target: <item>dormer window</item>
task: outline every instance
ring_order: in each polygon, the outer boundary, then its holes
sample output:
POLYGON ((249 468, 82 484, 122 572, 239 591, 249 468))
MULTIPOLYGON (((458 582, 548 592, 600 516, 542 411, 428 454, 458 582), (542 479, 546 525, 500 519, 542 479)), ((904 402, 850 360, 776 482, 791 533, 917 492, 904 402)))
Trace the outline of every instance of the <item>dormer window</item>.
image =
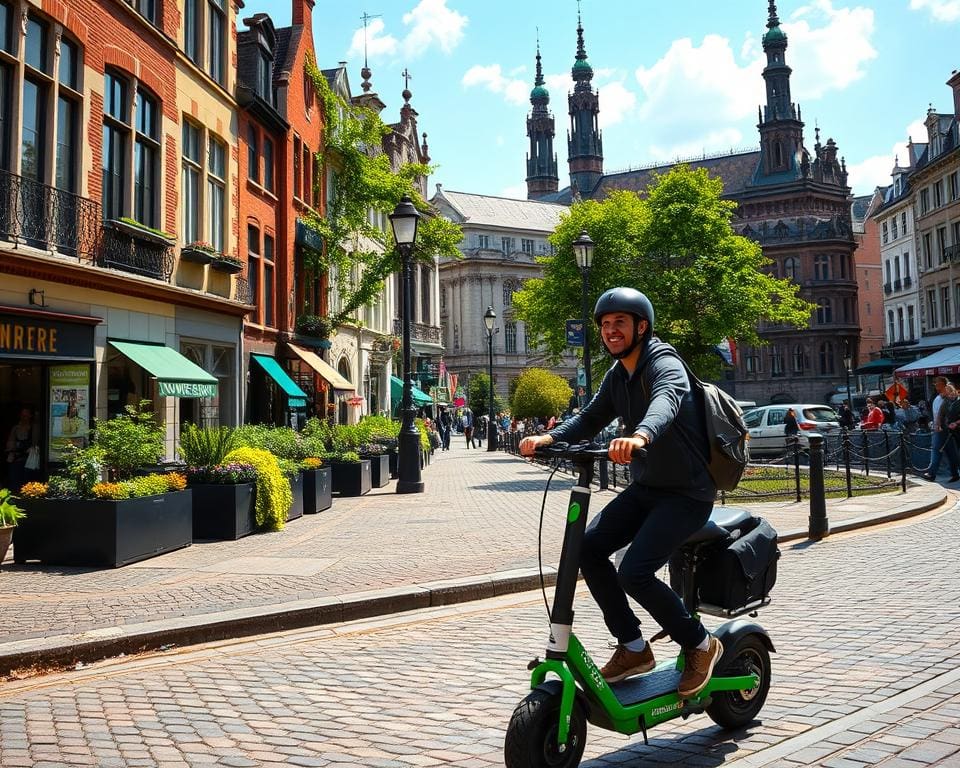
POLYGON ((273 64, 272 60, 268 54, 263 48, 259 48, 257 52, 256 69, 256 78, 255 89, 258 96, 269 104, 274 105, 272 83, 272 72, 273 64))

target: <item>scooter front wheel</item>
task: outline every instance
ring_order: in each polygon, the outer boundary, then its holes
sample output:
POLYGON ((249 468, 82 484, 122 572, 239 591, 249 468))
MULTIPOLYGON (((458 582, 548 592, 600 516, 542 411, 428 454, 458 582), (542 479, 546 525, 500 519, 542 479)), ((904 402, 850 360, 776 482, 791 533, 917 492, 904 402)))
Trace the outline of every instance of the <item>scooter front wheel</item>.
POLYGON ((731 648, 725 650, 714 672, 714 676, 729 676, 755 674, 759 679, 758 684, 750 690, 717 692, 712 695, 712 704, 705 709, 709 717, 720 726, 726 728, 741 728, 754 720, 765 702, 771 682, 771 662, 768 648, 762 638, 756 634, 742 636, 731 648))
POLYGON ((562 746, 557 743, 561 700, 560 694, 536 688, 520 702, 515 709, 507 729, 504 747, 505 768, 576 768, 579 764, 585 747, 586 733, 586 718, 580 706, 574 703, 567 743, 562 746))

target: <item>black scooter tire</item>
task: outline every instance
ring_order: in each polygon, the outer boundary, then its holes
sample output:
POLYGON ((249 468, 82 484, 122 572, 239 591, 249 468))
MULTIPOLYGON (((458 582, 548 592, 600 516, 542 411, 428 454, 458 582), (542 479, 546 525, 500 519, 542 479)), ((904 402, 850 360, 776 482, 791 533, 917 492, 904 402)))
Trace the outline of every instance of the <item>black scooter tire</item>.
POLYGON ((575 768, 579 765, 585 747, 586 735, 586 719, 581 707, 575 703, 571 717, 570 731, 566 750, 561 752, 557 743, 557 733, 561 700, 560 694, 534 688, 516 707, 507 729, 504 747, 505 768, 575 768))
POLYGON ((715 723, 723 728, 732 729, 742 728, 755 720, 765 702, 771 684, 771 662, 768 648, 763 639, 754 633, 742 637, 730 648, 726 648, 713 674, 718 675, 738 675, 756 673, 760 679, 758 685, 750 691, 725 691, 712 694, 712 702, 705 711, 715 723))

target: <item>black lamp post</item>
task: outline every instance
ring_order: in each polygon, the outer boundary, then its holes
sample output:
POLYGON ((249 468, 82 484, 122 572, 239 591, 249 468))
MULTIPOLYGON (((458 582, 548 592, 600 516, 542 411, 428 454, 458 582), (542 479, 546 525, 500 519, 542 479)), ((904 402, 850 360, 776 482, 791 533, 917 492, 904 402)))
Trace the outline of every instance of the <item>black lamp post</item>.
POLYGON ((408 196, 404 196, 390 216, 395 242, 402 259, 402 345, 403 367, 402 420, 398 443, 398 472, 397 493, 423 493, 424 485, 421 478, 420 457, 420 436, 415 424, 415 411, 412 401, 410 323, 412 307, 411 284, 411 261, 420 215, 408 196))
POLYGON ((487 439, 487 451, 497 451, 497 431, 495 418, 494 403, 493 362, 493 347, 494 325, 497 316, 492 306, 488 306, 483 318, 488 338, 488 347, 489 403, 488 409, 489 413, 487 439))
POLYGON ((846 344, 844 361, 846 380, 846 398, 848 406, 852 411, 852 397, 850 389, 850 378, 851 374, 852 360, 849 341, 846 344))
POLYGON ((589 304, 589 274, 593 258, 594 243, 585 230, 581 230, 580 235, 573 244, 573 248, 577 263, 581 271, 582 279, 582 300, 583 334, 583 362, 585 377, 585 404, 592 399, 591 363, 589 342, 591 322, 589 304))

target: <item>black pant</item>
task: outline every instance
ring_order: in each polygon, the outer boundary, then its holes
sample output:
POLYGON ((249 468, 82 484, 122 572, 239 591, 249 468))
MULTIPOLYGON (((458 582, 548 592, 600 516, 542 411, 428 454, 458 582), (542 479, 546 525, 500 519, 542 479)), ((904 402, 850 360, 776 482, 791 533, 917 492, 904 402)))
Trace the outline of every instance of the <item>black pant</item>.
POLYGON ((706 637, 706 631, 700 621, 689 614, 678 594, 656 577, 656 572, 665 565, 675 550, 693 533, 705 524, 713 507, 713 501, 702 501, 632 483, 596 516, 587 529, 582 547, 580 568, 590 591, 602 612, 609 631, 622 644, 641 637, 640 622, 628 604, 627 595, 637 601, 683 649, 695 647, 706 637), (628 543, 628 547, 618 571, 609 557, 628 543))

